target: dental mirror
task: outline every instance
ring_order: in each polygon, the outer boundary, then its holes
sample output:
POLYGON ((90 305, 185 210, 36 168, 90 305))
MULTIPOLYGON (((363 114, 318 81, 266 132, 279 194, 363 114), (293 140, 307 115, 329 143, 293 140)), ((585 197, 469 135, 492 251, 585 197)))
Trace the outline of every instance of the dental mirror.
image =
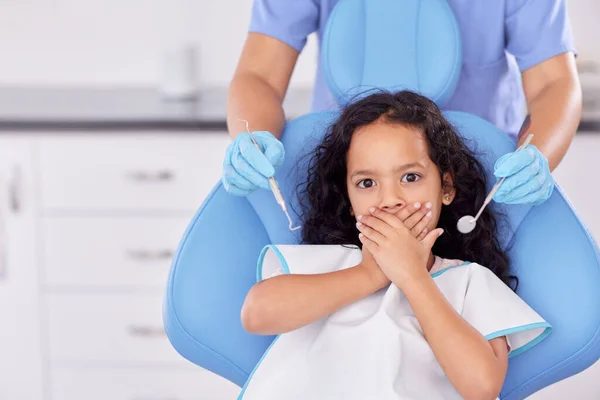
MULTIPOLYGON (((495 185, 486 198, 482 206, 479 211, 475 217, 468 215, 461 217, 457 223, 457 230, 464 234, 472 232, 476 226, 477 220, 480 216, 484 209, 491 201, 493 197, 506 178, 504 177, 495 185)), ((528 145, 531 141, 533 137, 533 134, 529 134, 525 141, 523 143, 516 151, 520 151, 528 145)))

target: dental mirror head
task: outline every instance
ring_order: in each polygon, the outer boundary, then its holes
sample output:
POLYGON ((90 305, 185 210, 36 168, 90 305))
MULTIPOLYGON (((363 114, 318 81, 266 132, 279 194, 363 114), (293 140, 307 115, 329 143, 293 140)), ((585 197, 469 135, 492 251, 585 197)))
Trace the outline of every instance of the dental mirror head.
POLYGON ((459 219, 457 226, 458 231, 464 234, 469 233, 474 230, 474 229, 476 225, 476 221, 475 217, 468 215, 466 215, 459 219))
MULTIPOLYGON (((457 230, 462 233, 465 234, 472 232, 476 226, 477 219, 478 219, 487 205, 492 201, 493 197, 504 181, 505 181, 506 177, 502 177, 494 186, 484 201, 484 202, 479 211, 475 217, 468 215, 461 217, 457 223, 457 230)), ((531 141, 533 137, 533 134, 529 134, 525 141, 523 143, 516 151, 520 151, 524 149, 531 141)))

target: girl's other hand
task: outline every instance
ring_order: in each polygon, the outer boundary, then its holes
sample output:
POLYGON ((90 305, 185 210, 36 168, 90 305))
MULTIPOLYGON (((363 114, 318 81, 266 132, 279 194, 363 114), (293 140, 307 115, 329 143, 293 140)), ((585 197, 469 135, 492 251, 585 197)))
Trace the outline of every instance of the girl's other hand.
POLYGON ((431 202, 426 203, 416 203, 408 204, 400 209, 400 210, 394 214, 401 220, 414 237, 421 241, 426 237, 428 231, 426 227, 431 218, 431 202))
POLYGON ((433 245, 439 236, 443 233, 443 229, 436 229, 428 233, 422 241, 417 240, 410 231, 396 215, 379 209, 373 209, 370 215, 361 216, 357 225, 360 232, 359 238, 363 244, 369 251, 386 277, 399 286, 403 285, 427 273, 427 266, 433 245))

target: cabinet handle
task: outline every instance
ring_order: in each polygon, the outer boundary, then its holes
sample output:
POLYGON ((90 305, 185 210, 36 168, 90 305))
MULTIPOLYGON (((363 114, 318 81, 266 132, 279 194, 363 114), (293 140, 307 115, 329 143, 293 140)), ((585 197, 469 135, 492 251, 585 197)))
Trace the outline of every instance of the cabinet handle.
POLYGON ((145 337, 149 337, 166 336, 166 333, 163 327, 139 326, 141 325, 131 325, 128 329, 130 335, 134 336, 145 337))
POLYGON ((164 182, 173 180, 175 175, 172 171, 166 170, 153 172, 147 171, 133 171, 126 173, 127 177, 137 182, 164 182))
POLYGON ((21 209, 21 171, 18 166, 14 166, 12 176, 10 180, 8 189, 9 193, 8 201, 9 205, 9 209, 14 213, 18 213, 21 209))
POLYGON ((126 252, 128 257, 139 261, 158 260, 170 260, 173 256, 173 251, 168 249, 158 251, 142 250, 127 250, 126 252))

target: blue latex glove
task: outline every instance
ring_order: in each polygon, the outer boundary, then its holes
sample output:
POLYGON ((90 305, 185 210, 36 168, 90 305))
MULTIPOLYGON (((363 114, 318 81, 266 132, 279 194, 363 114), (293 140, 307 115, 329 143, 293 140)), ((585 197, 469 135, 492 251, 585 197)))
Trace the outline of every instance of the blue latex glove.
POLYGON ((551 196, 554 186, 554 181, 549 168, 547 159, 534 145, 529 145, 520 151, 511 152, 499 158, 495 164, 494 175, 498 178, 507 177, 494 196, 494 200, 499 203, 512 204, 523 204, 538 205, 544 202, 551 196))
POLYGON ((247 196, 259 188, 270 189, 268 178, 273 176, 276 169, 283 163, 285 155, 283 144, 274 136, 270 132, 264 131, 258 131, 251 134, 261 147, 263 152, 259 151, 251 140, 249 133, 245 132, 238 134, 233 142, 228 146, 224 160, 223 167, 222 183, 227 191, 232 194, 240 196, 247 196))

